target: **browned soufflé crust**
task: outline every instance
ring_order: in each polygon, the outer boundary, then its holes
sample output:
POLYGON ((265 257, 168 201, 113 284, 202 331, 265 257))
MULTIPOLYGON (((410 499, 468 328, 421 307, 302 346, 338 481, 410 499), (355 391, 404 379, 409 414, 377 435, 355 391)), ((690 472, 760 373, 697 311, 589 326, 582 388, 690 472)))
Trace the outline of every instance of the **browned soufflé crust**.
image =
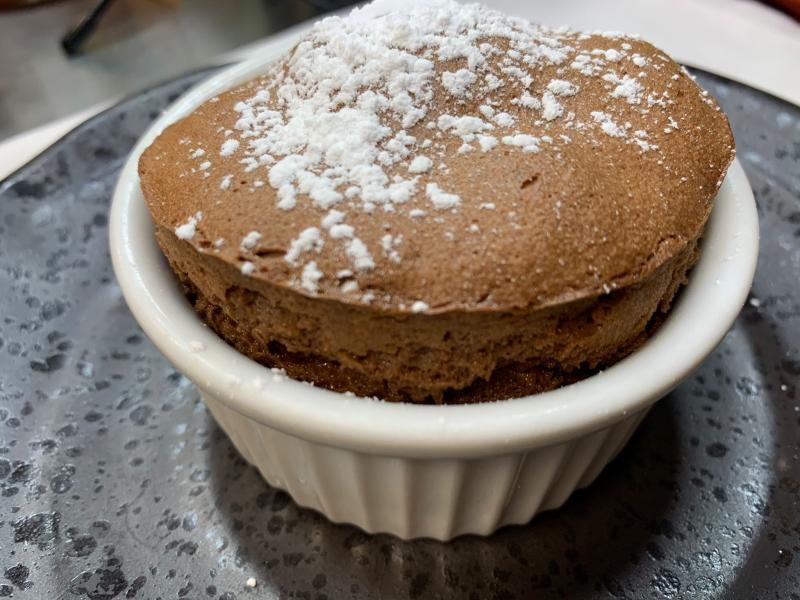
POLYGON ((167 128, 141 156, 139 170, 143 192, 155 223, 157 240, 200 317, 240 352, 262 363, 327 388, 396 401, 465 403, 514 397, 559 387, 616 362, 643 342, 663 318, 699 254, 698 245, 715 196, 735 151, 726 116, 681 67, 647 42, 614 33, 583 33, 542 28, 477 6, 440 2, 381 17, 373 6, 348 18, 324 20, 265 75, 206 102, 189 116, 167 128))

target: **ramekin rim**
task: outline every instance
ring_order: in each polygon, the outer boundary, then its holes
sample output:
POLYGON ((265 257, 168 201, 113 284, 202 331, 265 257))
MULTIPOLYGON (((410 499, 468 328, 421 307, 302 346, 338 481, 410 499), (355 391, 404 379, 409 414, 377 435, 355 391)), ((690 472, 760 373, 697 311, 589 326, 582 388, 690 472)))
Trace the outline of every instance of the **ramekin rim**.
POLYGON ((691 279, 660 329, 637 351, 606 370, 574 384, 540 394, 491 403, 437 406, 402 404, 352 397, 284 377, 279 380, 269 369, 240 354, 205 326, 186 302, 152 235, 152 224, 142 198, 136 169, 139 155, 165 126, 185 115, 204 100, 263 69, 275 56, 264 55, 230 67, 200 84, 178 99, 143 135, 124 166, 114 194, 109 231, 112 261, 119 284, 130 308, 143 330, 167 357, 205 392, 213 395, 238 412, 280 431, 329 445, 377 453, 410 456, 474 456, 498 454, 554 443, 599 429, 647 407, 685 378, 717 345, 736 318, 752 284, 758 250, 758 219, 750 186, 738 160, 733 161, 717 198, 705 233, 702 256, 690 275, 691 279), (714 311, 704 310, 711 300, 716 302, 714 311))

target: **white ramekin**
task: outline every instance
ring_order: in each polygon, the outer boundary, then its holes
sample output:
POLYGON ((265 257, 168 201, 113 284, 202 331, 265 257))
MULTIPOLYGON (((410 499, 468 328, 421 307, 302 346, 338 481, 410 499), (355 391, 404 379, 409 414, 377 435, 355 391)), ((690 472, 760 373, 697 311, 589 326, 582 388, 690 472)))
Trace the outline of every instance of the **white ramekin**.
POLYGON ((574 490, 590 484, 609 461, 620 451, 652 404, 681 382, 715 347, 732 324, 746 298, 754 274, 758 245, 758 221, 752 193, 740 163, 734 162, 718 196, 703 243, 703 253, 679 299, 662 327, 640 350, 600 374, 551 392, 502 402, 454 406, 423 406, 388 403, 335 393, 277 375, 228 346, 200 321, 184 298, 155 241, 151 220, 142 198, 136 168, 139 155, 166 125, 188 114, 203 101, 261 71, 275 56, 269 53, 227 69, 192 90, 172 105, 141 139, 122 171, 111 211, 110 240, 113 265, 124 296, 143 330, 172 363, 198 386, 212 414, 246 459, 256 466, 269 484, 287 491, 299 505, 318 510, 334 521, 354 524, 369 532, 388 532, 403 538, 427 537, 445 540, 461 534, 489 534, 502 525, 525 523, 539 512, 561 506, 574 490))

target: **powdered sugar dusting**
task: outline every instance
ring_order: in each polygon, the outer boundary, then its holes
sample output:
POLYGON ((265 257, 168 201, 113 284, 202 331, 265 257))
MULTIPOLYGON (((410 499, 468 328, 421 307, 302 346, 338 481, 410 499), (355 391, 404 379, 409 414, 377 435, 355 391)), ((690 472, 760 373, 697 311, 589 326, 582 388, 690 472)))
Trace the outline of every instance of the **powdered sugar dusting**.
POLYGON ((579 87, 575 84, 569 81, 554 79, 549 82, 547 86, 548 91, 549 91, 556 96, 573 96, 578 93, 579 87))
POLYGON ((411 312, 416 313, 421 313, 425 312, 429 309, 429 305, 423 301, 418 300, 413 303, 411 307, 411 312))
MULTIPOLYGON (((205 151, 187 138, 183 151, 194 160, 186 172, 201 177, 216 175, 216 147, 228 174, 215 180, 221 191, 253 192, 263 185, 271 187, 280 218, 298 224, 283 257, 289 284, 311 295, 330 285, 367 303, 375 300, 364 274, 403 261, 403 253, 419 251, 392 231, 392 219, 411 219, 414 227, 442 226, 438 235, 452 242, 467 232, 487 235, 495 229, 476 223, 450 228, 447 220, 474 210, 495 211, 495 204, 470 196, 454 177, 471 161, 485 160, 484 153, 534 154, 561 161, 561 150, 575 139, 601 145, 623 143, 644 153, 659 152, 658 135, 678 131, 678 121, 662 113, 675 103, 668 89, 654 87, 646 74, 666 67, 665 60, 616 32, 579 33, 541 27, 475 4, 463 5, 450 0, 413 0, 401 7, 393 0, 378 0, 344 17, 331 17, 318 22, 293 51, 237 98, 230 123, 218 131, 219 139, 205 151), (384 218, 388 218, 378 236, 363 223, 384 218), (237 170, 249 175, 239 187, 237 170), (342 263, 330 267, 331 255, 342 263)), ((174 230, 180 239, 192 239, 203 213, 198 213, 174 230)), ((240 240, 239 251, 251 252, 262 236, 252 230, 240 240)), ((425 299, 404 299, 412 312, 427 312, 425 299)), ((243 263, 242 273, 254 273, 256 267, 243 263)))
POLYGON ((185 223, 180 225, 175 228, 175 233, 178 238, 184 240, 192 240, 196 234, 196 228, 198 223, 202 220, 203 216, 202 211, 199 211, 192 216, 185 223))
POLYGON ((375 264, 372 256, 364 243, 359 238, 354 238, 348 243, 346 252, 356 269, 362 271, 368 271, 374 268, 375 264))
POLYGON ((617 124, 609 114, 601 111, 593 111, 591 115, 595 121, 599 124, 603 132, 607 135, 613 137, 625 137, 625 129, 617 124))
POLYGON ((547 121, 551 121, 559 117, 563 114, 564 110, 563 106, 556 100, 555 95, 550 91, 546 91, 542 97, 542 117, 547 121))
POLYGON ((459 195, 444 192, 436 183, 429 183, 426 187, 426 194, 433 205, 436 209, 443 210, 457 207, 461 202, 459 195))
POLYGON ((220 155, 224 157, 232 155, 238 148, 240 144, 238 140, 234 138, 229 138, 223 143, 220 149, 220 155))
POLYGON ((487 152, 493 149, 499 143, 496 137, 488 135, 478 135, 477 137, 480 149, 484 152, 487 152))
POLYGON ((423 173, 429 170, 433 163, 431 159, 425 156, 420 155, 414 158, 411 162, 409 166, 409 172, 414 173, 423 173))
POLYGON ((330 209, 322 220, 321 224, 323 228, 329 230, 336 225, 340 224, 345 217, 345 213, 336 209, 330 209))
POLYGON ((506 128, 510 128, 514 126, 516 120, 513 116, 506 112, 501 112, 494 115, 493 119, 494 123, 500 127, 506 128))
POLYGON ((477 79, 477 75, 467 69, 460 69, 455 72, 445 71, 442 75, 441 79, 443 87, 453 96, 460 98, 469 97, 469 88, 474 84, 477 79))
POLYGON ((284 256, 285 261, 290 264, 297 264, 298 258, 305 253, 313 250, 318 252, 322 249, 324 242, 321 236, 319 228, 311 227, 302 231, 298 237, 292 241, 289 249, 284 256))
POLYGON ((258 231, 251 231, 243 237, 240 244, 240 248, 243 252, 251 249, 261 240, 262 236, 258 231))
POLYGON ((319 281, 322 279, 323 275, 317 266, 316 261, 310 261, 303 268, 301 279, 301 287, 307 291, 313 294, 317 293, 319 288, 319 281))
POLYGON ((537 137, 525 134, 517 134, 512 136, 504 136, 502 139, 503 144, 516 147, 522 148, 523 152, 527 152, 534 153, 539 151, 539 147, 538 144, 540 140, 537 137))
POLYGON ((604 80, 617 84, 611 93, 611 96, 617 98, 624 98, 629 104, 638 104, 641 100, 644 88, 636 79, 625 74, 621 79, 615 73, 609 73, 603 76, 604 80))

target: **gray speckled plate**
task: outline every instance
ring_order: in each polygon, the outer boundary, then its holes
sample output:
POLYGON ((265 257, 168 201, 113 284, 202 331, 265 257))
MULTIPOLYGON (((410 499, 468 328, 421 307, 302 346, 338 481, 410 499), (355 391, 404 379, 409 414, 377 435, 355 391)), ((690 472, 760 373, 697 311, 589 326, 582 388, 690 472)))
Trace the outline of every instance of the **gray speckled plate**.
POLYGON ((201 598, 455 598, 773 598, 800 600, 800 283, 800 109, 743 86, 701 73, 701 82, 721 100, 733 123, 742 160, 756 192, 762 223, 761 257, 753 297, 730 334, 693 377, 653 409, 630 444, 589 489, 577 493, 561 510, 543 515, 527 526, 507 528, 488 539, 466 537, 444 546, 431 540, 408 543, 386 536, 371 537, 296 507, 285 494, 269 488, 237 454, 207 413, 194 388, 145 339, 126 308, 111 273, 106 238, 107 209, 117 172, 140 132, 179 93, 208 74, 197 72, 134 97, 89 121, 0 185, 0 478, 0 595, 22 599, 201 598))

